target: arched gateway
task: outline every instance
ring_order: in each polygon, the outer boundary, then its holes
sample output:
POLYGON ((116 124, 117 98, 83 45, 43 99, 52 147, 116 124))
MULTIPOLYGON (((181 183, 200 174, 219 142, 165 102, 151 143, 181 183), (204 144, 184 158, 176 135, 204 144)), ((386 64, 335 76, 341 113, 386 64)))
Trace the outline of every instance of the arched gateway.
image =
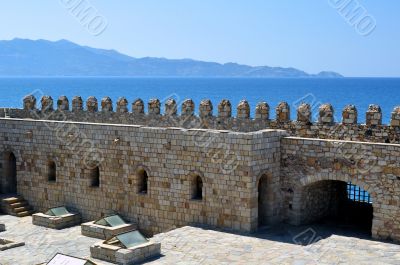
POLYGON ((291 223, 296 225, 311 224, 323 220, 328 220, 342 226, 348 225, 354 229, 371 232, 369 233, 374 234, 374 224, 379 220, 379 214, 374 212, 375 203, 377 203, 376 197, 377 191, 363 182, 354 178, 343 177, 339 176, 335 178, 321 177, 304 177, 300 179, 299 186, 293 190, 293 195, 290 204, 289 219, 291 223))

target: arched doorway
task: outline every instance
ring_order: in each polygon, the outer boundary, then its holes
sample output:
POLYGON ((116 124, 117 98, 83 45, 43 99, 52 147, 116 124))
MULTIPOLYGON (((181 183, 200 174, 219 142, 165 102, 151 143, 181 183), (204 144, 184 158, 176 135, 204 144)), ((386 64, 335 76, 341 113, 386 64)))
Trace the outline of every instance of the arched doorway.
POLYGON ((268 182, 269 178, 268 179, 268 175, 265 174, 260 177, 258 184, 258 227, 262 227, 268 224, 269 222, 269 217, 271 210, 271 205, 272 201, 271 194, 270 190, 271 188, 268 182))
POLYGON ((3 173, 3 187, 2 192, 5 193, 17 193, 17 178, 16 163, 16 159, 15 155, 11 152, 6 152, 4 155, 3 164, 4 162, 3 173))
POLYGON ((296 224, 321 224, 328 225, 338 231, 349 231, 366 235, 371 235, 373 216, 373 200, 370 194, 360 186, 353 183, 339 180, 320 180, 309 183, 296 190, 293 199, 293 209, 290 210, 294 219, 296 224))

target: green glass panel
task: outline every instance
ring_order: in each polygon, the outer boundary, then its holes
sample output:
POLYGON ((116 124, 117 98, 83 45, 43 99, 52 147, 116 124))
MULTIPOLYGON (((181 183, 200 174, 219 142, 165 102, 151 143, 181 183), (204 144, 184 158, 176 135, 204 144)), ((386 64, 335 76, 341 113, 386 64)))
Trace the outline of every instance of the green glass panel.
POLYGON ((95 224, 103 226, 110 226, 108 222, 103 218, 95 222, 95 224))
POLYGON ((52 216, 61 216, 65 215, 70 214, 66 208, 64 207, 55 207, 57 208, 53 208, 47 211, 46 214, 52 216))
POLYGON ((126 233, 116 236, 116 237, 126 248, 130 248, 144 243, 146 243, 149 241, 138 231, 133 231, 126 233))
POLYGON ((114 216, 109 216, 104 218, 107 223, 112 227, 114 227, 126 224, 124 220, 119 216, 117 215, 112 215, 114 216))

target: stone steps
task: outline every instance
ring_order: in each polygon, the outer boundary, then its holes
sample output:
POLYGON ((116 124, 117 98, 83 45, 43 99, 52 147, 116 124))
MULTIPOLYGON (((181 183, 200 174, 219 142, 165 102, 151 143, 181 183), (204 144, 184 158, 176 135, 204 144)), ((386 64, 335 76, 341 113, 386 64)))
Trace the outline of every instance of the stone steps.
POLYGON ((23 217, 28 216, 33 214, 33 209, 26 200, 22 197, 18 195, 3 195, 1 199, 1 207, 3 211, 7 214, 12 215, 19 217, 23 217))

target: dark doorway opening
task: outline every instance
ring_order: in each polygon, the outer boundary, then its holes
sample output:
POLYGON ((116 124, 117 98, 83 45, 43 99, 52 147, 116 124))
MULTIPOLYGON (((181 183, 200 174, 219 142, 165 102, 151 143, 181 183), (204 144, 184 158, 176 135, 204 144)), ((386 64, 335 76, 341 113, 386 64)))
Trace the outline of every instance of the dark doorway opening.
POLYGON ((307 185, 303 188, 301 196, 299 200, 300 208, 296 210, 301 218, 300 224, 322 224, 327 225, 333 229, 339 234, 344 231, 354 233, 354 235, 369 236, 371 235, 373 216, 373 207, 372 200, 368 192, 357 186, 351 183, 347 183, 342 181, 324 180, 307 185))
POLYGON ((4 157, 4 183, 3 181, 4 187, 3 192, 6 193, 17 193, 17 172, 16 159, 15 155, 11 152, 7 152, 4 157))

